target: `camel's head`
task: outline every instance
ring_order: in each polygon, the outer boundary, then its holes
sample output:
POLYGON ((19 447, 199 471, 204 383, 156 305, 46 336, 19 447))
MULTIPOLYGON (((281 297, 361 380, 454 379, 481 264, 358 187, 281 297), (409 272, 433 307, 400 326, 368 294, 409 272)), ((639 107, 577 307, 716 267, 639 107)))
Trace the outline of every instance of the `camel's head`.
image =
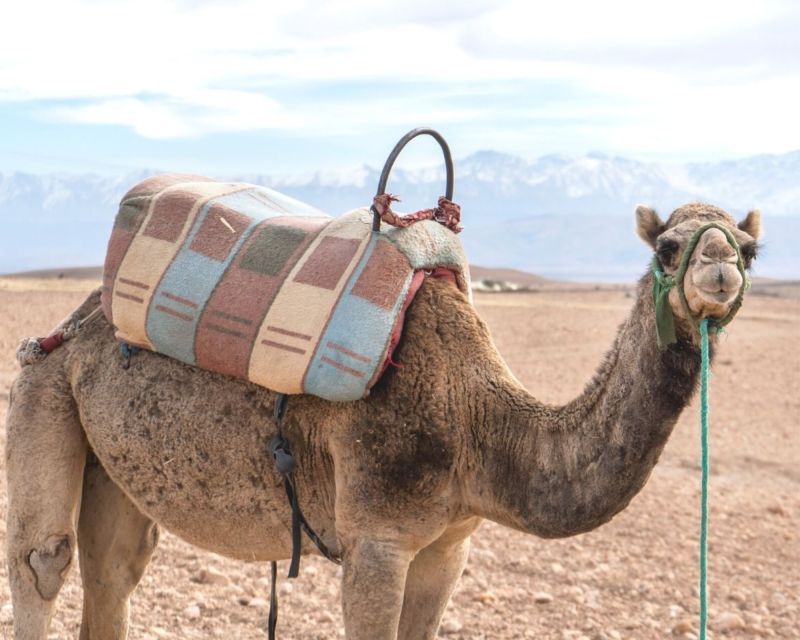
MULTIPOLYGON (((758 249, 757 241, 761 230, 760 213, 756 210, 750 211, 738 225, 733 217, 722 209, 706 204, 694 203, 678 207, 664 223, 653 209, 640 205, 636 210, 637 230, 642 239, 655 250, 656 263, 665 274, 674 275, 678 270, 686 248, 699 228, 710 223, 715 223, 729 232, 738 245, 745 269, 749 269, 758 249)), ((743 279, 737 264, 738 258, 736 250, 722 230, 711 227, 700 236, 688 260, 683 285, 688 305, 694 318, 723 318, 729 313, 742 287, 743 279)), ((676 317, 685 319, 686 314, 676 286, 669 292, 669 302, 676 317)))

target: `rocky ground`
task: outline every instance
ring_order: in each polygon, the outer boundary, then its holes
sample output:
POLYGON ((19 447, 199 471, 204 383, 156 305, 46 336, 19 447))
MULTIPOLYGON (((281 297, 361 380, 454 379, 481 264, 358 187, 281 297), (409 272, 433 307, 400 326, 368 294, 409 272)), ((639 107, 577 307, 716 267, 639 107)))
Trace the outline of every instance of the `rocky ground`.
MULTIPOLYGON (((685 412, 647 486, 625 512, 595 532, 563 540, 539 540, 486 522, 475 535, 468 566, 445 616, 441 635, 449 638, 482 639, 534 638, 543 640, 693 638, 696 634, 699 476, 698 408, 695 402, 685 412)), ((800 303, 795 286, 753 292, 722 342, 712 381, 710 583, 713 638, 800 638, 800 328, 800 303)), ((543 401, 562 402, 578 393, 609 345, 616 327, 631 307, 630 291, 602 287, 560 291, 556 288, 530 293, 479 294, 475 301, 515 374, 543 401)), ((235 638, 244 640, 265 638, 269 567, 232 561, 196 549, 166 533, 133 600, 131 638, 235 638)), ((44 333, 81 301, 88 283, 64 279, 56 281, 0 281, 0 419, 4 421, 9 387, 18 370, 12 354, 19 337, 44 333)), ((343 636, 337 568, 318 558, 304 559, 300 579, 281 582, 280 638, 326 639, 343 636)), ((74 571, 61 595, 50 638, 77 638, 82 588, 74 571)), ((0 638, 12 638, 7 569, 0 562, 0 638)), ((5 509, 5 474, 0 475, 0 508, 5 509)), ((5 541, 5 524, 0 520, 0 545, 5 541)))

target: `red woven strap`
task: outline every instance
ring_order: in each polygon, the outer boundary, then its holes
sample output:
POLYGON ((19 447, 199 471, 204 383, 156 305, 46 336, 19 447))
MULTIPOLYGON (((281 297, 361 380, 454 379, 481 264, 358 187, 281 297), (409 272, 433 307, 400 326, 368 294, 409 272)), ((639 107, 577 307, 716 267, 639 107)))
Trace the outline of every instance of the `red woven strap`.
POLYGON ((401 200, 392 194, 383 194, 374 197, 373 206, 380 216, 381 220, 392 226, 405 228, 421 220, 435 220, 455 233, 459 233, 463 229, 460 225, 460 206, 444 197, 439 197, 437 208, 426 209, 405 215, 399 215, 391 210, 391 203, 401 200))
POLYGON ((437 279, 443 279, 447 281, 455 287, 458 288, 458 285, 456 275, 452 270, 446 267, 436 267, 430 272, 430 276, 437 279))
POLYGON ((64 336, 63 331, 58 331, 38 341, 42 351, 48 354, 50 353, 63 344, 64 340, 64 336))

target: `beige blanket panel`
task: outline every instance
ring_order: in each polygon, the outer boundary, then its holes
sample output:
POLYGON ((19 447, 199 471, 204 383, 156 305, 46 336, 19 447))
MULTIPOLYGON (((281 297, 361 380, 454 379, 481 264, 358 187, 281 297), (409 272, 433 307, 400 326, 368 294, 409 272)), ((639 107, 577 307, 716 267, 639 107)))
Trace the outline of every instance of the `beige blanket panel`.
POLYGON ((255 383, 280 392, 291 394, 303 392, 302 383, 307 367, 336 303, 365 250, 370 238, 372 215, 352 212, 333 220, 312 243, 286 278, 261 326, 251 353, 248 378, 255 383), (359 241, 358 248, 333 289, 322 288, 294 280, 307 263, 308 259, 327 237, 359 241))

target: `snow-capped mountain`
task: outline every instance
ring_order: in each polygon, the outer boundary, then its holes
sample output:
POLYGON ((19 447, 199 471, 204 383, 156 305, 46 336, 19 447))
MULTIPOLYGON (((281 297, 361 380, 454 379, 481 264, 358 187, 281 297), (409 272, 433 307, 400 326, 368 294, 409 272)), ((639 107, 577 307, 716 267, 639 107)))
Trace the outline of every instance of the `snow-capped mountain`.
MULTIPOLYGON (((800 151, 775 156, 758 156, 729 162, 663 165, 594 153, 578 157, 547 155, 532 161, 495 151, 481 151, 456 162, 455 200, 461 204, 465 230, 463 238, 469 257, 477 264, 514 267, 546 275, 591 280, 631 280, 646 266, 648 252, 632 231, 634 206, 641 201, 653 205, 664 215, 683 202, 698 200, 713 202, 740 216, 753 206, 763 209, 767 246, 758 268, 759 275, 796 278, 800 259, 789 242, 800 229, 800 151)), ((0 175, 0 272, 101 262, 119 197, 131 186, 156 171, 144 170, 116 177, 63 173, 40 175, 17 173, 0 175)), ((291 176, 243 175, 224 177, 269 186, 335 214, 369 204, 378 181, 379 170, 366 166, 291 176)), ((410 211, 433 205, 444 188, 444 167, 410 170, 394 169, 388 190, 404 198, 397 210, 410 211)))

